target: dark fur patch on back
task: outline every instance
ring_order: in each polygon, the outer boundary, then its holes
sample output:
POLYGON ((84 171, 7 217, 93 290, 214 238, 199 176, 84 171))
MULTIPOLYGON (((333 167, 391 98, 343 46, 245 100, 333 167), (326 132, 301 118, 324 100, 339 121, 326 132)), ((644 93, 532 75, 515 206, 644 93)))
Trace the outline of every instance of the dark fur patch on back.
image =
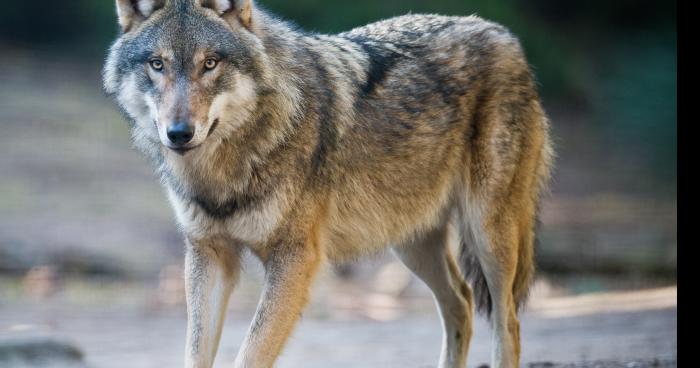
POLYGON ((312 165, 314 174, 318 174, 324 165, 330 152, 337 147, 337 128, 334 119, 334 112, 336 96, 332 88, 332 81, 330 81, 328 72, 321 61, 321 56, 311 50, 307 50, 310 56, 315 70, 319 79, 319 83, 315 86, 316 90, 313 97, 318 100, 316 105, 318 109, 318 143, 312 155, 312 165))
POLYGON ((377 87, 382 85, 387 76, 388 72, 396 65, 401 55, 397 53, 380 47, 374 44, 371 39, 355 36, 348 39, 361 46, 368 56, 369 64, 369 68, 367 72, 367 77, 365 82, 361 89, 362 96, 369 96, 377 87))

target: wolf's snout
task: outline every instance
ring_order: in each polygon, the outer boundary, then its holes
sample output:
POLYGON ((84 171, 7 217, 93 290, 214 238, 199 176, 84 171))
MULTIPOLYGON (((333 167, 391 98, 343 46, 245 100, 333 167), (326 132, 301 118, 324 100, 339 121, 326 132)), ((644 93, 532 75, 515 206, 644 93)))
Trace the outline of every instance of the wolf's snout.
POLYGON ((194 126, 190 125, 185 122, 175 122, 167 128, 167 137, 174 145, 178 146, 182 146, 190 142, 194 136, 195 131, 194 126))

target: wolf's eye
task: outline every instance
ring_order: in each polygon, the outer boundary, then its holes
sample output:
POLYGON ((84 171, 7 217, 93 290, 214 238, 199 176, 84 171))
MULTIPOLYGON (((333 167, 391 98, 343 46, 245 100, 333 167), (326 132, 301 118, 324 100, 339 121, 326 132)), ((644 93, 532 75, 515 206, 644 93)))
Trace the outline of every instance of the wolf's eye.
POLYGON ((205 61, 204 66, 206 70, 213 70, 218 65, 218 61, 216 59, 212 58, 209 58, 205 61))
POLYGON ((154 59, 149 62, 149 63, 152 68, 157 71, 161 71, 163 68, 163 61, 159 59, 154 59))

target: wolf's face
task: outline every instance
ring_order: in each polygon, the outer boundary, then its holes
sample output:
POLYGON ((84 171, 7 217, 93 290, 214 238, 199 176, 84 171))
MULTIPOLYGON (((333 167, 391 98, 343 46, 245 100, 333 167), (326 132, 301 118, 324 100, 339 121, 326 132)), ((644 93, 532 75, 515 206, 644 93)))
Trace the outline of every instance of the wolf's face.
POLYGON ((244 6, 235 1, 179 0, 117 0, 119 21, 124 33, 111 48, 104 73, 105 91, 114 95, 125 112, 134 122, 134 136, 136 140, 149 142, 181 155, 200 146, 210 137, 223 137, 248 119, 255 105, 254 56, 259 49, 259 40, 247 28, 244 6))

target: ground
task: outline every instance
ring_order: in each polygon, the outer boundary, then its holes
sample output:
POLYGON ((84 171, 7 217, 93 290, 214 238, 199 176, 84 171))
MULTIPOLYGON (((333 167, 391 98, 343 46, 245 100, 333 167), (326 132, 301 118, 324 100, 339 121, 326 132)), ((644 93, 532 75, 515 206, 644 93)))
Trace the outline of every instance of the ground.
MULTIPOLYGON (((99 286, 68 282, 47 303, 24 297, 15 300, 12 294, 0 304, 0 341, 29 341, 48 338, 73 345, 84 353, 84 363, 87 367, 104 368, 123 367, 126 360, 132 368, 176 367, 182 365, 186 320, 183 305, 179 302, 169 305, 162 285, 154 288, 109 283, 99 286)), ((539 285, 522 317, 523 365, 529 367, 675 367, 677 354, 677 292, 675 287, 619 292, 561 296, 539 285)), ((312 368, 435 367, 441 340, 440 323, 426 287, 413 279, 399 292, 362 290, 330 276, 330 281, 321 281, 315 289, 313 300, 278 363, 279 368, 307 367, 312 368)), ((233 296, 215 367, 230 367, 252 316, 259 284, 255 281, 244 281, 238 293, 233 296)), ((484 318, 477 318, 469 358, 469 367, 482 367, 490 360, 490 331, 484 318)), ((179 295, 177 286, 170 291, 179 295)))

